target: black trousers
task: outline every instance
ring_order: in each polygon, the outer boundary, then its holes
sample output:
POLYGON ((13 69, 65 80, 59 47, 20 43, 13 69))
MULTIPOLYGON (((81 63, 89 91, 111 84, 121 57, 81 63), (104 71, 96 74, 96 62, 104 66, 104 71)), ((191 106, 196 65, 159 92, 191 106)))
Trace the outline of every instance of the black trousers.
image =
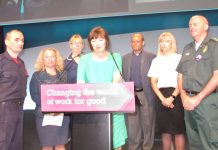
POLYGON ((23 105, 22 103, 12 102, 0 102, 0 150, 23 150, 23 105))

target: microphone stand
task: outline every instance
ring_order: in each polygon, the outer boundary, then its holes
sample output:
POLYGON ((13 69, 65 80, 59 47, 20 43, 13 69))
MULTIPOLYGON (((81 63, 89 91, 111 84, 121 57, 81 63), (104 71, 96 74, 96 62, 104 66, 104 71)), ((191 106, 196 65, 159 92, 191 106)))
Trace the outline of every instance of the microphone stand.
POLYGON ((121 76, 123 82, 124 81, 125 81, 123 77, 123 75, 119 67, 118 66, 118 65, 113 55, 113 52, 111 50, 110 53, 117 68, 121 76))

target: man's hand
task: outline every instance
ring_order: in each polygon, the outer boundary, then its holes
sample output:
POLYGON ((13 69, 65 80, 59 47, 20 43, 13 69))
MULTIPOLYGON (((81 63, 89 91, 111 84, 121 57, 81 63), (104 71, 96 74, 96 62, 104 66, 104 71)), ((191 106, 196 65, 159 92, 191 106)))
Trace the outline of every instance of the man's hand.
POLYGON ((184 100, 184 102, 183 106, 185 110, 189 111, 193 110, 200 104, 202 100, 199 95, 195 95, 197 96, 189 97, 188 99, 184 100))

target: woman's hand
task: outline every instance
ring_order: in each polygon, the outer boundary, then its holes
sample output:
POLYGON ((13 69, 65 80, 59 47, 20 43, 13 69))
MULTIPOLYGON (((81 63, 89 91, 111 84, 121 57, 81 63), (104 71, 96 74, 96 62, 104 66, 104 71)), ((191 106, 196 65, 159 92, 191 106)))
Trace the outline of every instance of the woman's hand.
POLYGON ((170 108, 174 108, 174 104, 173 103, 174 99, 171 95, 170 97, 168 97, 162 100, 162 104, 166 107, 170 108))

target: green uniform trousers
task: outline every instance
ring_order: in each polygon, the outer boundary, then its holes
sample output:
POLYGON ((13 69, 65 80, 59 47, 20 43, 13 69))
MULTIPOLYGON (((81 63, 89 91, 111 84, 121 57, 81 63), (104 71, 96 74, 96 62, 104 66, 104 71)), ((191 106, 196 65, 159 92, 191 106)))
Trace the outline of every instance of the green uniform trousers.
POLYGON ((189 150, 218 150, 218 93, 212 93, 204 99, 196 109, 192 111, 185 111, 185 119, 186 129, 188 140, 189 146, 189 150))

